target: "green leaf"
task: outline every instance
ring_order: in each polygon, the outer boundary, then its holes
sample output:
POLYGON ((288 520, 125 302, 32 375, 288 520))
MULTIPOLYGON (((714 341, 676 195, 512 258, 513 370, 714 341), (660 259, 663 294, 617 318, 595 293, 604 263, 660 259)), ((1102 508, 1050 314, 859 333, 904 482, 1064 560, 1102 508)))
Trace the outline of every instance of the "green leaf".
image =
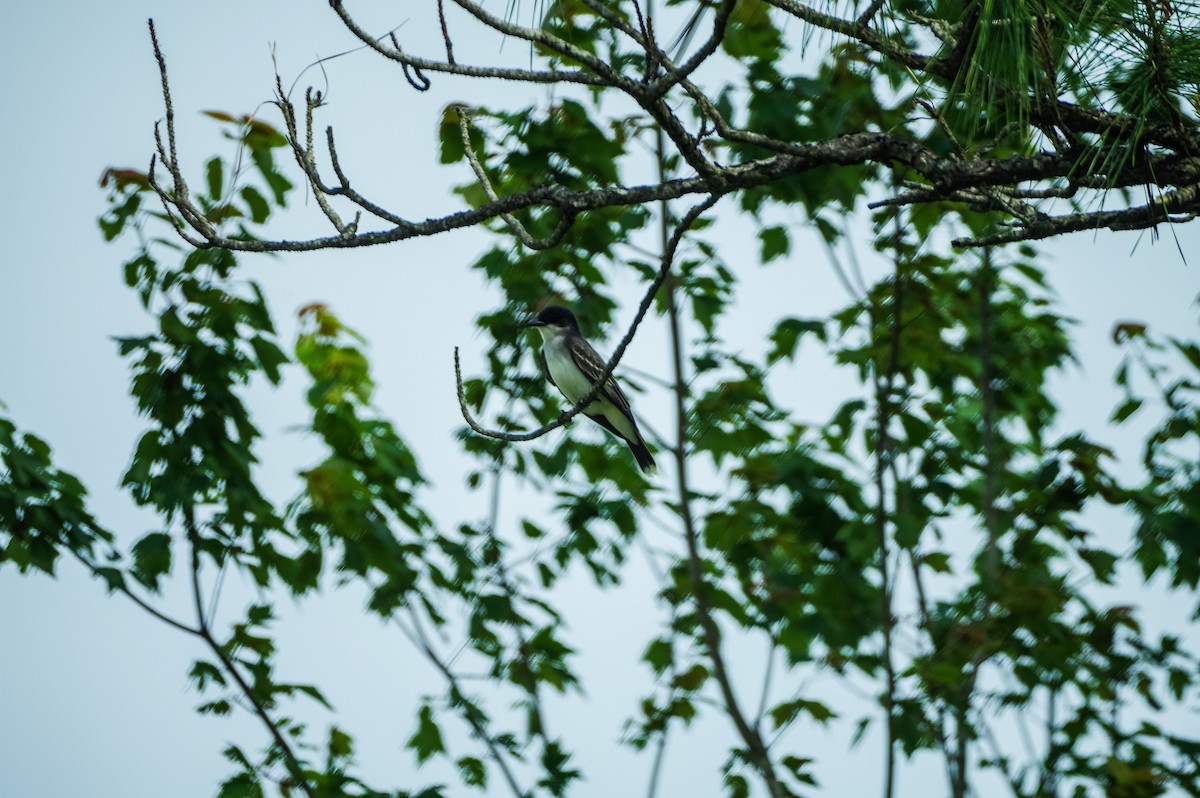
POLYGON ((419 765, 423 764, 436 755, 445 751, 443 739, 439 728, 434 719, 433 711, 429 703, 423 703, 418 713, 418 722, 417 729, 407 743, 406 747, 414 751, 419 765))
POLYGON ((291 182, 281 173, 277 170, 270 149, 266 148, 257 148, 251 150, 251 158, 264 181, 271 192, 273 200, 277 206, 282 207, 286 206, 286 195, 293 187, 291 182))
POLYGON ((1200 370, 1200 347, 1195 342, 1172 339, 1172 343, 1181 354, 1183 354, 1188 361, 1195 369, 1200 370))
POLYGON ((304 684, 290 685, 293 690, 309 697, 318 703, 326 709, 331 710, 334 708, 318 688, 312 685, 304 684))
POLYGON ((208 193, 209 198, 214 202, 218 202, 222 198, 223 192, 224 169, 222 161, 219 157, 213 157, 206 164, 206 174, 208 193))
POLYGON ((946 552, 929 552, 921 556, 921 562, 935 572, 940 573, 947 574, 951 573, 950 559, 951 555, 946 552))
POLYGON ((778 57, 783 45, 783 39, 770 18, 770 6, 763 0, 740 0, 733 8, 726 33, 721 43, 726 52, 735 58, 758 59, 773 61, 778 57))
POLYGON ((165 533, 157 532, 148 534, 135 543, 131 551, 134 563, 131 572, 136 580, 156 593, 159 589, 159 579, 171 570, 171 536, 165 533))
POLYGON ((814 319, 801 319, 793 317, 787 317, 779 321, 769 337, 773 346, 767 357, 768 366, 786 358, 790 360, 794 359, 797 347, 802 336, 811 334, 821 341, 827 340, 824 322, 814 319))
POLYGON ((264 793, 262 787, 252 773, 241 773, 230 778, 222 784, 217 794, 217 798, 264 798, 264 793))
POLYGON ((672 644, 668 639, 658 638, 648 644, 642 658, 653 669, 656 674, 662 674, 670 667, 673 661, 672 644))
POLYGON ((220 686, 226 686, 226 679, 224 673, 215 665, 205 661, 197 660, 193 664, 188 676, 196 683, 197 690, 204 691, 210 682, 220 686))
POLYGON ((1141 407, 1143 403, 1141 399, 1130 397, 1123 401, 1114 411, 1109 421, 1119 424, 1122 423, 1137 412, 1141 407))
POLYGON ((788 234, 785 228, 779 226, 765 227, 759 231, 760 245, 760 258, 764 265, 782 256, 787 255, 790 249, 790 242, 788 234))
POLYGON ((270 217, 270 206, 267 200, 258 189, 252 186, 244 186, 241 191, 240 194, 247 207, 251 220, 257 224, 262 224, 270 217))
POLYGON ((452 104, 444 107, 438 130, 440 163, 449 164, 465 159, 465 149, 463 144, 459 118, 459 106, 452 104))
POLYGON ((96 576, 105 581, 108 592, 111 593, 123 589, 125 585, 124 573, 119 569, 111 567, 97 567, 94 572, 96 576))
POLYGON ((823 726, 837 717, 836 713, 823 703, 816 701, 804 699, 796 699, 778 705, 771 710, 770 715, 776 729, 780 729, 792 723, 799 714, 806 714, 823 726))
POLYGON ((686 671, 676 676, 673 683, 675 687, 684 691, 693 692, 700 689, 711 675, 709 671, 703 664, 695 664, 686 671))
POLYGON ((464 757, 457 760, 457 764, 464 783, 470 786, 486 789, 487 785, 487 768, 483 761, 474 757, 464 757))
POLYGON ((798 757, 793 755, 786 755, 779 760, 783 766, 789 770, 793 778, 799 782, 810 785, 815 785, 817 780, 807 771, 813 760, 809 758, 798 757))
POLYGON ((273 385, 278 385, 281 379, 280 366, 289 362, 287 355, 272 341, 262 336, 256 336, 249 340, 264 373, 273 385))
POLYGON ((248 607, 246 615, 248 625, 255 626, 266 625, 274 618, 272 605, 265 603, 257 603, 248 607))
POLYGON ((222 699, 212 701, 201 704, 196 711, 202 715, 210 715, 224 716, 229 715, 232 710, 232 705, 228 700, 222 699))
POLYGON ((750 792, 749 783, 745 777, 734 773, 728 773, 725 777, 725 785, 728 791, 728 798, 749 798, 750 792))
POLYGON ((330 758, 334 760, 346 760, 351 758, 353 754, 353 739, 345 732, 336 726, 331 726, 328 743, 328 750, 330 758))
POLYGON ((524 535, 529 539, 536 540, 544 538, 546 534, 545 530, 527 519, 522 519, 521 524, 521 528, 524 535))

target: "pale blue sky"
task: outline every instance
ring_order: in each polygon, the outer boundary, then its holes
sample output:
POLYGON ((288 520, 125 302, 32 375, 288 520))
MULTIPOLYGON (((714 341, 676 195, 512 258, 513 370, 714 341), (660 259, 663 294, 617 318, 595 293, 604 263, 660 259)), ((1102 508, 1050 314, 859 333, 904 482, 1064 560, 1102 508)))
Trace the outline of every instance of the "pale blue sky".
MULTIPOLYGON (((142 332, 149 324, 135 296, 121 285, 119 265, 127 249, 104 245, 94 221, 104 202, 97 181, 106 166, 146 167, 162 103, 144 20, 154 15, 171 69, 184 165, 197 175, 203 159, 224 145, 199 110, 254 111, 272 93, 272 42, 285 82, 315 58, 356 46, 324 2, 60 2, 0 4, 0 144, 8 189, 0 197, 0 398, 19 425, 51 442, 59 465, 81 476, 92 491, 92 507, 105 525, 132 541, 155 522, 115 489, 141 427, 127 397, 127 373, 109 336, 142 332)), ((63 561, 58 580, 0 570, 0 793, 7 798, 209 796, 229 770, 218 753, 229 738, 252 745, 263 738, 252 720, 199 718, 184 674, 201 652, 193 641, 164 628, 63 561)), ((287 342, 296 308, 324 300, 371 341, 380 407, 411 441, 435 487, 426 502, 444 523, 483 514, 478 498, 462 489, 465 466, 451 435, 461 424, 453 396, 452 347, 462 345, 468 370, 484 345, 472 334, 472 318, 496 298, 466 266, 490 239, 474 230, 392 247, 245 260, 247 273, 263 283, 287 342)), ((288 610, 280 632, 284 674, 321 684, 358 740, 366 777, 379 787, 414 787, 439 779, 438 771, 415 777, 411 755, 400 747, 411 732, 411 701, 439 684, 400 636, 363 613, 361 596, 351 590, 288 610)), ((1077 235, 1046 247, 1051 276, 1067 313, 1081 320, 1075 332, 1081 363, 1058 381, 1066 426, 1099 431, 1117 398, 1108 381, 1118 358, 1108 334, 1115 320, 1136 318, 1184 335, 1195 335, 1196 266, 1184 265, 1171 238, 1105 233, 1077 235)), ((435 131, 441 108, 450 101, 519 103, 537 97, 529 89, 438 80, 429 94, 412 92, 399 73, 363 52, 331 64, 328 121, 339 126, 342 160, 366 193, 386 199, 400 213, 422 217, 458 207, 447 188, 469 177, 463 169, 436 166, 435 131)), ((560 591, 589 697, 564 704, 556 722, 576 743, 589 778, 579 796, 640 793, 650 763, 614 743, 647 678, 636 660, 649 633, 663 620, 644 566, 637 562, 628 590, 598 593, 582 578, 560 591)), ((823 315, 845 299, 819 247, 801 236, 789 264, 747 271, 733 323, 746 350, 760 353, 767 320, 777 313, 823 315)), ((251 392, 269 440, 263 450, 267 487, 280 500, 293 495, 293 473, 312 460, 315 449, 285 430, 303 417, 295 379, 288 390, 251 392)), ((713 719, 671 745, 663 793, 715 795, 724 742, 713 719)), ((819 771, 830 794, 876 792, 878 756, 868 740, 847 768, 842 742, 818 733, 807 743, 824 758, 819 771)), ((795 372, 776 383, 782 402, 817 420, 849 384, 804 356, 795 372)), ((628 365, 653 371, 666 363, 661 327, 650 327, 630 351, 628 365)), ((403 21, 405 4, 375 3, 361 12, 365 25, 380 32, 403 21)), ((668 396, 652 391, 637 402, 653 428, 668 427, 668 396)), ((761 650, 749 647, 734 662, 747 693, 757 689, 761 650)), ((743 226, 728 224, 726 260, 736 264, 756 245, 743 226)), ((320 219, 300 195, 283 228, 300 236, 320 219)), ((1126 597, 1153 606, 1156 618, 1186 614, 1182 603, 1154 592, 1126 597)), ((1176 231, 1189 260, 1200 258, 1200 227, 1176 231)), ((1132 464, 1138 455, 1133 435, 1104 433, 1132 464)), ((941 784, 936 764, 905 776, 911 786, 941 784)), ((639 288, 626 279, 620 321, 630 318, 639 288)), ((479 45, 480 59, 520 57, 488 43, 479 45)), ((403 31, 418 47, 427 41, 415 22, 403 31)), ((237 610, 236 587, 224 600, 237 610)), ((184 598, 168 590, 169 607, 184 598)))

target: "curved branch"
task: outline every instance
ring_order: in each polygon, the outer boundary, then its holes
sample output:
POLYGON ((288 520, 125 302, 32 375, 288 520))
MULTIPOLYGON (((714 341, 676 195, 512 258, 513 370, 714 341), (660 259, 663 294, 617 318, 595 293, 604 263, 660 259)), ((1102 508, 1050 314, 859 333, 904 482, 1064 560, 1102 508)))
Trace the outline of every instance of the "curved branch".
POLYGON ((350 180, 342 168, 336 148, 333 130, 332 126, 327 126, 326 131, 327 146, 334 171, 339 181, 339 187, 329 189, 329 194, 343 196, 367 212, 396 226, 403 226, 411 223, 407 220, 390 212, 367 199, 351 187, 350 180))
POLYGON ((867 25, 820 12, 796 0, 765 0, 772 6, 794 17, 826 30, 844 35, 857 41, 893 61, 916 70, 926 71, 937 62, 933 58, 916 52, 881 35, 867 25))
MULTIPOLYGON (((453 0, 453 2, 490 29, 547 48, 564 58, 572 60, 584 65, 603 80, 603 84, 629 93, 636 84, 622 75, 603 59, 577 46, 542 29, 528 28, 511 23, 484 10, 482 6, 470 0, 453 0)), ((331 0, 338 3, 342 0, 331 0)))
POLYGON ((584 85, 607 86, 608 82, 600 76, 573 70, 547 70, 543 71, 511 68, 483 67, 460 64, 451 60, 441 61, 409 55, 398 49, 389 49, 380 44, 380 38, 372 37, 347 13, 341 0, 331 0, 330 5, 353 35, 377 53, 404 66, 429 72, 468 77, 498 79, 539 84, 572 83, 584 85))
POLYGON ((676 250, 684 235, 701 215, 710 208, 721 198, 717 195, 712 195, 691 208, 676 226, 666 249, 663 254, 659 271, 645 293, 631 325, 590 390, 579 401, 553 421, 530 432, 512 433, 484 428, 471 415, 465 398, 458 347, 454 354, 457 397, 464 420, 475 432, 491 438, 512 442, 522 442, 536 439, 566 424, 585 409, 593 400, 611 376, 634 336, 657 292, 671 271, 676 250))

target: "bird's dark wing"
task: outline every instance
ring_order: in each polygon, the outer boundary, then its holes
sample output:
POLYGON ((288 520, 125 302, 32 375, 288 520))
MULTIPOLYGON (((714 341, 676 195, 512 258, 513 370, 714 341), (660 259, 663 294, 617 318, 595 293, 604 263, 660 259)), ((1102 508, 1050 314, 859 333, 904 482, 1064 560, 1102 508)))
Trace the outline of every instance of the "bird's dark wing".
MULTIPOLYGON (((593 385, 599 376, 603 373, 606 362, 584 339, 576 339, 575 344, 571 348, 571 355, 576 365, 593 385)), ((610 376, 598 394, 598 398, 606 399, 618 408, 621 412, 632 420, 633 416, 630 404, 628 400, 614 378, 610 376)))
MULTIPOLYGON (((613 404, 628 420, 636 439, 632 440, 620 431, 602 414, 584 413, 592 420, 619 438, 625 441, 634 455, 639 466, 644 472, 651 473, 656 468, 654 459, 642 438, 628 400, 614 378, 610 376, 597 396, 613 404)), ((577 339, 571 347, 571 355, 575 364, 589 381, 594 385, 604 369, 605 362, 593 348, 583 339, 577 339)))
POLYGON ((540 348, 536 350, 536 358, 540 368, 544 376, 548 382, 558 388, 551 375, 545 357, 544 353, 540 348))
POLYGON ((617 430, 607 418, 602 415, 589 413, 584 412, 584 415, 620 439, 626 441, 628 441, 624 434, 617 430))

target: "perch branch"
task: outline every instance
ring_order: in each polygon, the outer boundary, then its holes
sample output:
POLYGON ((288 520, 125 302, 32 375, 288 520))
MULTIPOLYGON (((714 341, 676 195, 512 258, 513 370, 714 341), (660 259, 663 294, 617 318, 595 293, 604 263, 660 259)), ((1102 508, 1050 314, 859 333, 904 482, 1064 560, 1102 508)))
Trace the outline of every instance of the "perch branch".
POLYGON ((555 420, 532 431, 515 433, 487 429, 473 418, 468 408, 464 390, 458 348, 455 348, 455 369, 457 396, 464 420, 475 432, 488 437, 511 442, 522 442, 536 439, 566 424, 583 411, 593 400, 611 376, 634 336, 657 292, 671 271, 675 253, 683 236, 700 216, 721 198, 713 194, 689 210, 676 226, 666 249, 663 254, 659 271, 645 293, 630 327, 588 393, 555 420))

